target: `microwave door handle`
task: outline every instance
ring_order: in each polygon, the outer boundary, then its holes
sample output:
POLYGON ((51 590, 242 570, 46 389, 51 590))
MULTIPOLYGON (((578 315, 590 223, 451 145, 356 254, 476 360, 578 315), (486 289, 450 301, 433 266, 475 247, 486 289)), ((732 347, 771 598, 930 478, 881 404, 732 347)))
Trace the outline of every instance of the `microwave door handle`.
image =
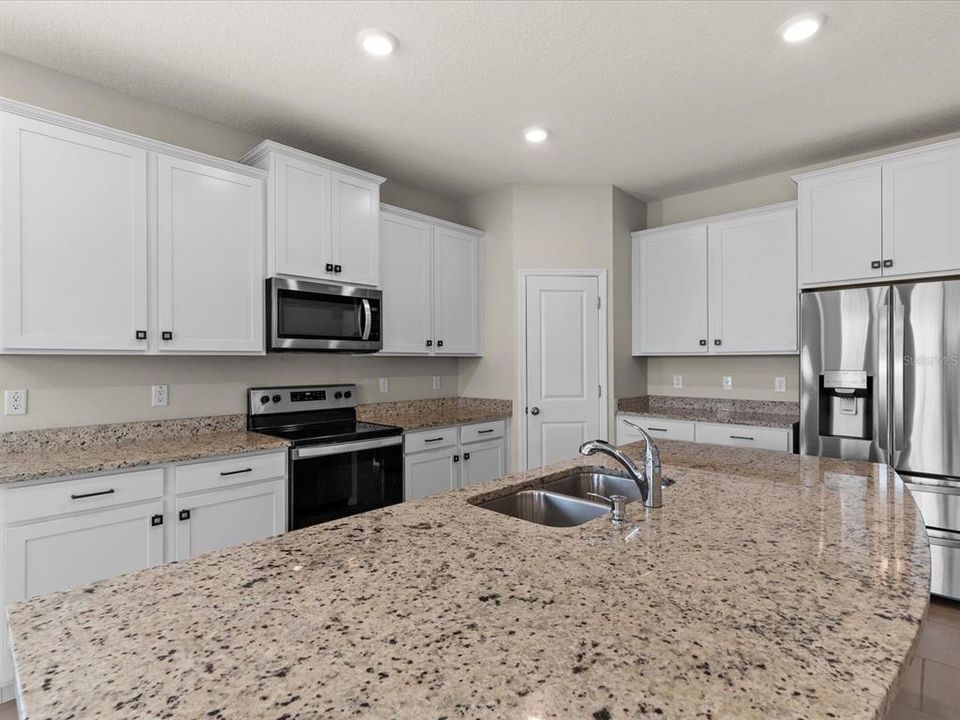
POLYGON ((369 299, 362 299, 363 311, 362 334, 361 339, 365 341, 368 340, 372 329, 372 311, 369 299))

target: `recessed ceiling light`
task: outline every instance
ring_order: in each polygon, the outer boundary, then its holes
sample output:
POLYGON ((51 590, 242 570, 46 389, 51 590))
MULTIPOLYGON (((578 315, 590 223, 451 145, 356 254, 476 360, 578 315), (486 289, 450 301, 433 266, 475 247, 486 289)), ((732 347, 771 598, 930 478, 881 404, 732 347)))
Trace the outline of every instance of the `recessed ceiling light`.
POLYGON ((371 55, 378 57, 382 57, 387 56, 394 52, 397 46, 397 40, 395 36, 384 30, 376 28, 369 28, 358 33, 357 39, 364 51, 371 55))
POLYGON ((826 16, 821 12, 814 12, 796 16, 790 19, 780 26, 778 32, 786 42, 795 43, 808 39, 816 33, 826 21, 826 16))
POLYGON ((536 126, 527 128, 524 132, 524 137, 527 142, 533 144, 538 144, 544 142, 547 138, 549 134, 548 130, 542 127, 536 126))

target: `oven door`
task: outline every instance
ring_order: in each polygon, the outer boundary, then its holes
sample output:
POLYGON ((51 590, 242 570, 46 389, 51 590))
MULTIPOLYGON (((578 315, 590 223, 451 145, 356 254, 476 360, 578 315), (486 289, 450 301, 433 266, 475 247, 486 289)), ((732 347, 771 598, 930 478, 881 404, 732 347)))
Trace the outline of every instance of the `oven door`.
POLYGON ((337 519, 402 502, 403 498, 403 462, 402 435, 339 444, 294 448, 291 452, 291 464, 288 493, 288 529, 293 530, 337 519))
POLYGON ((376 352, 382 348, 381 333, 381 291, 370 288, 336 285, 271 277, 267 282, 267 314, 269 351, 307 350, 323 351, 376 352))

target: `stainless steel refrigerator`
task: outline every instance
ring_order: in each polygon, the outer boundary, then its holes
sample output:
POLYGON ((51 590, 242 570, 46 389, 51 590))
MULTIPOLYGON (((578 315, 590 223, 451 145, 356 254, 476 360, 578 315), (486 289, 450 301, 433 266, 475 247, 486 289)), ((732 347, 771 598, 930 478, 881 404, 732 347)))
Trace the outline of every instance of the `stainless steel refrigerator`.
POLYGON ((899 472, 920 507, 930 537, 932 570, 931 593, 960 600, 960 279, 811 292, 801 295, 801 453, 888 463, 899 472))

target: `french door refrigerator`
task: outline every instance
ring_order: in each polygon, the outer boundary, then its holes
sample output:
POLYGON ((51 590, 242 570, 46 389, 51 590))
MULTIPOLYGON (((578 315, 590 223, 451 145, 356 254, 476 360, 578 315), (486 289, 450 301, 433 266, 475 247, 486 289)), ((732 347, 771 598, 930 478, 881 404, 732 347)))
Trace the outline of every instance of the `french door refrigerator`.
POLYGON ((900 474, 921 510, 931 543, 931 593, 960 600, 960 279, 809 292, 801 295, 801 453, 888 463, 900 474))

